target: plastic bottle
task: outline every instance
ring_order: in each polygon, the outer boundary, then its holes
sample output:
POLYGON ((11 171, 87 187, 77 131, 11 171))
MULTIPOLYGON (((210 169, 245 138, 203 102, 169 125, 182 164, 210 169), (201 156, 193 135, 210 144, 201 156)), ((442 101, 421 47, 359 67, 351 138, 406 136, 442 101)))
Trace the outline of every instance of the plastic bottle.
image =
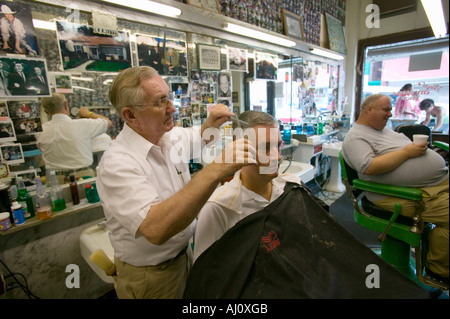
POLYGON ((70 175, 70 187, 72 199, 73 205, 76 205, 80 203, 79 195, 78 190, 78 186, 74 175, 70 175))
POLYGON ((286 144, 290 144, 291 140, 291 126, 289 124, 285 124, 283 127, 283 134, 282 139, 285 143, 286 144))
POLYGON ((36 177, 36 199, 35 197, 36 205, 36 209, 37 215, 40 220, 49 218, 53 216, 51 199, 50 195, 46 192, 45 188, 42 184, 41 179, 40 177, 36 177))
POLYGON ((15 226, 16 225, 17 226, 21 225, 25 223, 24 211, 22 206, 21 205, 21 204, 16 201, 12 203, 11 209, 13 213, 15 226))
POLYGON ((18 195, 16 199, 17 202, 21 205, 23 210, 24 216, 27 219, 36 216, 32 197, 29 195, 24 183, 22 177, 18 177, 17 179, 18 185, 18 195))
POLYGON ((52 206, 53 212, 63 211, 66 207, 63 191, 59 183, 55 173, 53 170, 51 173, 50 171, 50 195, 52 203, 52 206))

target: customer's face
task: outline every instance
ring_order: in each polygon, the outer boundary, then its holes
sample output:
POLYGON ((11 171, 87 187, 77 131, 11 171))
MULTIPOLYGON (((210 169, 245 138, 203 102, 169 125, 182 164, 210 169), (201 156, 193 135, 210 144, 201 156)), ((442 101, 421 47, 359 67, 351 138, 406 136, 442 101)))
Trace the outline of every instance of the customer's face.
POLYGON ((370 124, 374 129, 378 130, 382 130, 386 126, 387 122, 392 115, 392 108, 390 100, 388 97, 383 97, 368 106, 368 113, 370 120, 370 124))
POLYGON ((159 107, 154 105, 159 103, 161 99, 169 96, 169 89, 165 81, 160 76, 156 76, 152 78, 143 80, 141 86, 144 90, 148 99, 144 102, 149 104, 138 108, 134 107, 134 118, 133 125, 136 131, 149 141, 153 143, 161 138, 164 134, 172 129, 174 125, 172 115, 176 111, 175 108, 171 102, 165 107, 159 107))

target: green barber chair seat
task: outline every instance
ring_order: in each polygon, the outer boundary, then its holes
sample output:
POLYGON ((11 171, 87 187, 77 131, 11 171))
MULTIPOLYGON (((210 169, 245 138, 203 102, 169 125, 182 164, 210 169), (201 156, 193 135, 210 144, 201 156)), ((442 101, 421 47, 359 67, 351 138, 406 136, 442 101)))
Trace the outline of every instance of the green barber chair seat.
POLYGON ((397 269, 413 280, 424 285, 437 288, 441 290, 448 290, 448 285, 425 274, 424 273, 423 259, 424 257, 422 252, 425 245, 423 239, 423 235, 425 227, 420 212, 412 218, 409 218, 400 214, 402 209, 399 203, 395 204, 395 209, 394 213, 378 207, 371 203, 365 196, 365 191, 391 196, 398 197, 421 202, 422 196, 422 192, 420 189, 396 186, 365 181, 358 178, 357 172, 346 163, 341 150, 339 156, 341 167, 341 171, 343 182, 346 188, 347 196, 352 199, 354 210, 354 218, 357 223, 364 227, 373 231, 381 233, 378 238, 381 243, 381 257, 397 269), (415 261, 411 262, 411 247, 414 248, 415 261))

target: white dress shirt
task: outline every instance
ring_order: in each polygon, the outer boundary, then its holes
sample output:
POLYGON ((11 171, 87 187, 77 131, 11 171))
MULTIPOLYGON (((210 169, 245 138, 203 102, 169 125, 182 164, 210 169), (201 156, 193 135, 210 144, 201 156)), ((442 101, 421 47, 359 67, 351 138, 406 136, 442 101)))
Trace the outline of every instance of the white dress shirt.
POLYGON ((263 209, 279 197, 283 193, 286 182, 290 182, 300 184, 300 179, 297 175, 281 174, 272 181, 272 191, 270 201, 243 186, 240 177, 240 170, 235 174, 233 179, 215 190, 202 209, 199 214, 195 232, 194 249, 194 261, 229 229, 233 227, 236 223, 248 216, 263 209))
POLYGON ((106 132, 108 128, 108 122, 104 119, 72 119, 68 116, 64 114, 54 114, 51 121, 46 122, 42 126, 43 131, 36 136, 37 140, 37 147, 41 150, 43 159, 46 165, 52 170, 58 171, 83 168, 92 165, 93 161, 92 148, 92 139, 106 132))
POLYGON ((185 185, 190 179, 188 163, 190 158, 198 157, 198 153, 194 154, 192 144, 201 149, 200 127, 186 128, 176 127, 164 135, 160 141, 160 146, 151 143, 138 134, 125 124, 123 129, 103 155, 97 170, 97 187, 110 232, 110 239, 114 250, 115 256, 124 262, 137 266, 157 265, 174 257, 184 249, 193 233, 194 223, 161 245, 154 245, 141 234, 138 229, 151 207, 171 197, 185 185), (181 163, 176 156, 182 149, 187 157, 181 163))

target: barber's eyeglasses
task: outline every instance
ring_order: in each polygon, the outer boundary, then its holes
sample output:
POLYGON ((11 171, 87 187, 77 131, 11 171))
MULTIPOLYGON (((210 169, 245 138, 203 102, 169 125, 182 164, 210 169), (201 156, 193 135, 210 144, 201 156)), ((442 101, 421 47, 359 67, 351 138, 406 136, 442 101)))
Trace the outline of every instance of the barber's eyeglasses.
POLYGON ((161 110, 166 108, 173 102, 173 98, 172 96, 168 96, 168 97, 161 98, 157 103, 153 104, 142 104, 132 105, 135 106, 152 106, 157 108, 161 110))

